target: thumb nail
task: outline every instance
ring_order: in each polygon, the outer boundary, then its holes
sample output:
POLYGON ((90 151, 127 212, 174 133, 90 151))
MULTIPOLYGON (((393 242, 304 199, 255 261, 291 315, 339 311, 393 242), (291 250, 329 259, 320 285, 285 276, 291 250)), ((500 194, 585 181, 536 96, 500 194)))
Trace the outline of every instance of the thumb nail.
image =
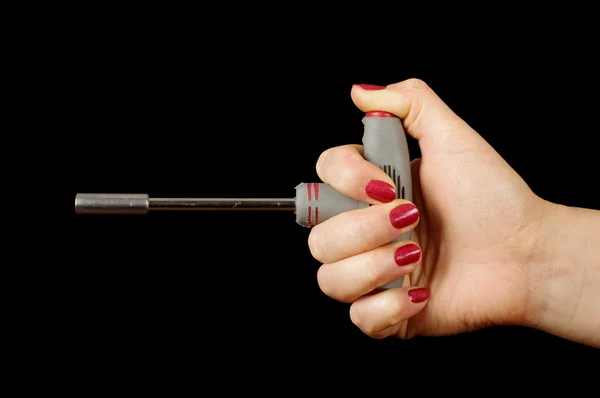
POLYGON ((382 90, 386 88, 385 86, 374 85, 368 84, 358 84, 355 86, 357 86, 363 89, 364 90, 373 91, 378 90, 382 90))

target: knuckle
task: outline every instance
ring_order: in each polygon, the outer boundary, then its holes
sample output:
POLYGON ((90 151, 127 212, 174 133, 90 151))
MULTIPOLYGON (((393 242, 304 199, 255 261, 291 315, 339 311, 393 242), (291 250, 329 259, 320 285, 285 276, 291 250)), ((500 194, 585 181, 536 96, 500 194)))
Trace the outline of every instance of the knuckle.
POLYGON ((404 84, 404 88, 412 90, 419 90, 423 91, 430 90, 429 86, 426 82, 421 79, 417 78, 410 78, 403 82, 404 84))
POLYGON ((325 251, 323 242, 322 235, 315 226, 313 227, 308 237, 308 244, 309 250, 312 256, 317 260, 323 262, 325 255, 325 251))
POLYGON ((375 256, 370 252, 365 258, 363 267, 365 274, 364 278, 364 282, 368 291, 372 291, 376 289, 382 285, 382 277, 380 268, 376 264, 375 256))
POLYGON ((339 289, 339 284, 336 279, 327 265, 322 265, 317 272, 317 280, 319 287, 324 294, 331 298, 344 303, 350 303, 353 301, 353 297, 349 294, 342 291, 345 289, 339 289))
POLYGON ((324 264, 317 270, 317 282, 319 287, 324 294, 330 297, 334 298, 331 286, 330 277, 329 273, 324 264))
POLYGON ((351 167, 352 163, 348 162, 344 162, 341 168, 338 176, 339 182, 344 183, 354 183, 358 178, 358 170, 356 170, 356 168, 351 167))
POLYGON ((350 306, 349 314, 352 323, 359 328, 359 329, 364 330, 365 322, 365 320, 363 316, 360 311, 355 304, 354 304, 350 306))
POLYGON ((344 145, 330 148, 321 153, 316 163, 316 170, 318 175, 322 178, 328 179, 330 174, 335 173, 335 178, 342 180, 348 180, 352 181, 356 176, 356 170, 350 166, 353 164, 353 160, 360 158, 360 155, 352 145, 344 145))
POLYGON ((349 236, 359 239, 365 247, 371 248, 375 248, 377 246, 376 237, 376 233, 370 217, 366 216, 358 216, 358 215, 348 222, 348 228, 347 232, 349 236))
POLYGON ((374 339, 381 340, 389 336, 389 334, 384 331, 381 331, 374 334, 368 336, 374 339))
POLYGON ((316 165, 316 170, 319 175, 323 170, 323 165, 325 164, 325 160, 329 157, 334 148, 329 148, 321 153, 317 160, 316 165))
POLYGON ((388 322, 388 326, 392 326, 400 322, 404 319, 402 305, 399 299, 394 295, 391 294, 381 298, 385 301, 382 303, 382 307, 387 309, 389 315, 388 322))
POLYGON ((331 297, 342 303, 351 303, 357 298, 349 291, 344 292, 340 291, 331 291, 331 295, 328 296, 331 297))
POLYGON ((356 305, 351 305, 350 310, 350 317, 353 324, 358 327, 361 331, 369 336, 375 335, 378 331, 375 326, 373 322, 369 322, 369 319, 365 316, 366 314, 362 311, 358 309, 356 305))
POLYGON ((353 237, 358 237, 362 238, 368 235, 369 229, 367 226, 367 218, 364 216, 360 216, 356 215, 358 216, 353 218, 352 222, 349 223, 348 228, 348 234, 353 237))

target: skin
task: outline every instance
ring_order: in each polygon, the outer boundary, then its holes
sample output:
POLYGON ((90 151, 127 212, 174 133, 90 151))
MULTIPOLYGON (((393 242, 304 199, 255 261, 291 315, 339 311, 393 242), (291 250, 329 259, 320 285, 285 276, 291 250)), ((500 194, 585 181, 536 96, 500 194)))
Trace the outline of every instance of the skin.
POLYGON ((385 111, 397 115, 403 122, 406 132, 418 141, 423 157, 412 162, 414 203, 419 211, 419 221, 405 228, 396 229, 389 223, 389 212, 405 200, 382 203, 368 197, 364 188, 370 180, 392 181, 382 170, 362 158, 362 145, 347 145, 329 149, 320 156, 316 167, 319 177, 346 195, 369 203, 374 206, 338 215, 312 228, 308 242, 311 253, 322 264, 316 277, 323 292, 334 299, 350 304, 350 318, 365 334, 378 339, 392 336, 404 339, 419 335, 445 335, 461 333, 495 325, 521 325, 535 328, 600 349, 600 211, 569 207, 551 203, 535 195, 524 181, 476 131, 460 118, 421 80, 411 79, 373 91, 353 86, 350 97, 361 111, 385 111), (418 263, 400 267, 393 261, 396 247, 415 242, 422 250, 418 263), (429 288, 430 298, 420 303, 411 302, 407 292, 416 287, 429 288), (377 287, 405 275, 404 288, 381 290, 377 287), (414 242, 387 243, 408 231, 414 231, 414 242))

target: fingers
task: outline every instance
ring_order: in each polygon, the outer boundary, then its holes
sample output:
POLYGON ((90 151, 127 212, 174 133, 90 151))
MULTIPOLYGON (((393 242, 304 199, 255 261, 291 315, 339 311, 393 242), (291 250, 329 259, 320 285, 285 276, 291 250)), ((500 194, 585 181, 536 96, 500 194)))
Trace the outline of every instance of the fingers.
POLYGON ((356 85, 352 87, 351 96, 353 101, 358 108, 365 112, 376 111, 383 111, 391 113, 403 119, 404 127, 410 135, 419 140, 428 134, 446 131, 458 127, 470 129, 439 97, 426 83, 418 79, 409 79, 398 83, 389 85, 386 87, 366 85, 356 85))
POLYGON ((396 190, 392 179, 378 167, 363 158, 363 147, 359 145, 345 145, 329 149, 322 153, 317 162, 316 170, 320 179, 345 195, 369 204, 388 203, 396 198, 396 190))
POLYGON ((388 243, 413 229, 419 221, 419 213, 416 207, 411 202, 401 199, 397 199, 392 202, 350 211, 342 213, 315 226, 311 230, 308 240, 309 248, 313 257, 323 263, 332 263, 354 255, 368 251, 388 243))
POLYGON ((362 297, 352 304, 350 310, 350 316, 353 323, 362 331, 370 337, 379 338, 383 338, 395 333, 399 330, 400 323, 408 319, 416 314, 424 308, 429 298, 429 290, 425 288, 404 287, 396 289, 389 289, 376 294, 362 297))
POLYGON ((391 243, 368 252, 363 253, 332 263, 322 265, 318 270, 317 278, 320 289, 328 296, 341 302, 350 303, 362 296, 373 291, 379 287, 391 282, 412 272, 416 267, 421 257, 421 251, 418 245, 409 241, 391 243))

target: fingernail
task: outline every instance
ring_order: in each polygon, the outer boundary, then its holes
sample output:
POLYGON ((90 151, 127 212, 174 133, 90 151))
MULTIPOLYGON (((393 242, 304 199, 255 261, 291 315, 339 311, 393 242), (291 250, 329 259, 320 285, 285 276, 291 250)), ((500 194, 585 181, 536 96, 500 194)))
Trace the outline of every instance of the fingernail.
POLYGON ((412 244, 407 244, 397 248, 394 254, 394 260, 398 266, 404 266, 416 263, 420 259, 421 251, 419 246, 411 243, 412 244))
POLYGON ((391 113, 383 111, 369 111, 371 112, 367 112, 365 116, 368 117, 377 117, 394 118, 395 118, 399 117, 391 113))
POLYGON ((398 206, 391 211, 389 216, 391 224, 398 229, 407 227, 415 223, 419 218, 419 213, 417 208, 412 203, 406 203, 398 206))
POLYGON ((408 295, 412 303, 418 303, 422 302, 426 300, 430 297, 430 293, 429 289, 425 288, 416 288, 408 291, 408 295))
POLYGON ((383 181, 377 180, 372 180, 365 186, 365 191, 368 196, 373 199, 381 202, 386 203, 393 201, 396 197, 396 192, 395 188, 391 185, 383 181))
POLYGON ((385 86, 374 85, 368 84, 358 84, 355 86, 358 86, 363 89, 366 90, 373 91, 378 90, 382 90, 386 88, 385 86))

